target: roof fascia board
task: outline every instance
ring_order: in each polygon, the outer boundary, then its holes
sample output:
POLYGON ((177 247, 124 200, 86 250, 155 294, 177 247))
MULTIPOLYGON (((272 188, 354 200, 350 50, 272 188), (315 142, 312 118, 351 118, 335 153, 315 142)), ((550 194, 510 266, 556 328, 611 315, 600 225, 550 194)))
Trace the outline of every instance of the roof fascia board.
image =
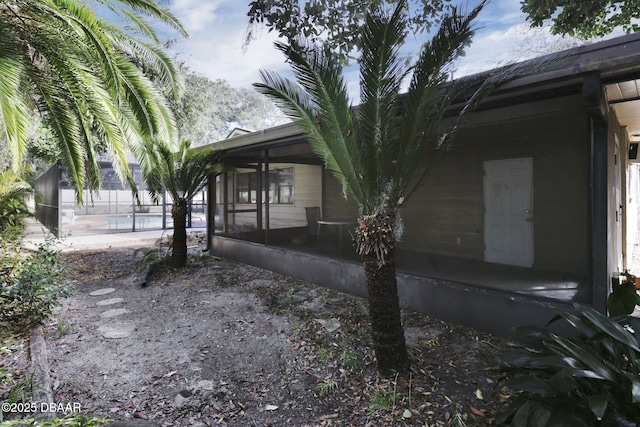
POLYGON ((302 135, 302 134, 295 122, 285 124, 240 136, 238 136, 228 139, 215 142, 201 146, 200 148, 210 148, 219 151, 227 151, 233 149, 241 148, 270 141, 290 138, 302 135))

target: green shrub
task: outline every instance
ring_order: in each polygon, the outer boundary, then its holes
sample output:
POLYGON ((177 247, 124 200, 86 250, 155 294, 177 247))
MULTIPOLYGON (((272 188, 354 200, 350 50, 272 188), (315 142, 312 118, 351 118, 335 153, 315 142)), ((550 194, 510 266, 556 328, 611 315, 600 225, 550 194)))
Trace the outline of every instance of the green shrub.
POLYGON ((35 194, 33 189, 22 176, 15 173, 10 169, 0 173, 0 233, 5 235, 5 231, 13 227, 24 228, 24 219, 32 215, 27 206, 27 200, 35 194))
POLYGON ((18 420, 0 422, 0 427, 26 426, 35 427, 98 427, 106 425, 111 420, 107 419, 103 419, 88 417, 81 414, 77 414, 75 415, 67 416, 61 419, 57 418, 51 421, 39 421, 34 419, 18 420))
POLYGON ((60 303, 60 299, 71 295, 71 286, 62 276, 63 268, 57 251, 53 249, 53 241, 47 240, 34 251, 30 251, 5 241, 0 242, 0 250, 2 258, 0 269, 0 322, 8 323, 11 328, 18 332, 24 332, 40 324, 51 315, 52 310, 60 303))
POLYGON ((640 331, 640 319, 625 316, 609 318, 591 308, 575 304, 576 314, 554 309, 558 314, 551 322, 564 319, 575 329, 576 338, 561 337, 544 328, 528 326, 514 328, 517 335, 541 344, 538 348, 515 347, 502 353, 500 369, 508 375, 501 384, 516 392, 515 397, 505 412, 497 419, 497 423, 510 422, 512 426, 635 426, 640 420, 640 339, 636 331, 640 331))

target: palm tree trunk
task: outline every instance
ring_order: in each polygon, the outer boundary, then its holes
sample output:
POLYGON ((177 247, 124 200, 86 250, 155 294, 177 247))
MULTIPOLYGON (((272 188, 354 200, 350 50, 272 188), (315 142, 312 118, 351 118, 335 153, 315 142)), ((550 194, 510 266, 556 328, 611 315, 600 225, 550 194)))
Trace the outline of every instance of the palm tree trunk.
POLYGON ((395 372, 406 373, 410 367, 401 318, 401 314, 398 296, 394 252, 390 251, 385 258, 383 265, 375 254, 364 255, 363 260, 368 290, 369 313, 371 322, 373 344, 377 359, 379 373, 389 376, 395 372))
POLYGON ((186 228, 187 210, 187 201, 184 199, 176 199, 172 205, 172 216, 174 224, 173 244, 171 262, 171 267, 180 268, 186 266, 187 254, 186 228))

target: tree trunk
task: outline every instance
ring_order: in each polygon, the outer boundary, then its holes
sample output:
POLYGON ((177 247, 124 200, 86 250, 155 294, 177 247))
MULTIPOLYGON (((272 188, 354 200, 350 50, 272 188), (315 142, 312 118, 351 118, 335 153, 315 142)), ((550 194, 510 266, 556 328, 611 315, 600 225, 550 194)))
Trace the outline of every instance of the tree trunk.
POLYGON ((173 244, 171 262, 171 266, 177 268, 181 268, 186 265, 187 255, 187 239, 186 232, 187 208, 187 201, 184 199, 176 199, 172 205, 172 216, 174 224, 173 244))
POLYGON ((385 257, 383 265, 375 254, 364 255, 363 260, 368 290, 369 313, 371 322, 373 344, 377 359, 379 373, 389 376, 395 372, 406 373, 410 367, 402 323, 397 287, 395 263, 395 255, 392 250, 385 257))
POLYGON ((395 213, 383 210, 368 214, 361 214, 358 220, 358 226, 355 231, 356 235, 356 251, 362 257, 367 283, 368 290, 369 312, 371 323, 373 343, 378 363, 378 371, 384 375, 390 375, 395 372, 406 373, 410 366, 405 341, 398 296, 395 263, 396 234, 397 224, 395 213))

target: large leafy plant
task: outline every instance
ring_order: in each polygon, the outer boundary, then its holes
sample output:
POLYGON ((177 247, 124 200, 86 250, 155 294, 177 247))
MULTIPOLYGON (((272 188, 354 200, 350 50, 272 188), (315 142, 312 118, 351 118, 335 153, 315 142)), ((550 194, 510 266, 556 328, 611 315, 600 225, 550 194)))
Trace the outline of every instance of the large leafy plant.
POLYGON ((627 316, 609 318, 593 309, 575 304, 575 313, 554 309, 558 313, 550 323, 564 319, 575 329, 575 337, 569 338, 559 336, 544 328, 532 326, 521 326, 514 329, 519 336, 529 341, 533 340, 540 344, 537 348, 515 347, 502 353, 500 369, 508 375, 502 385, 517 393, 506 411, 497 419, 498 423, 509 422, 511 426, 636 426, 640 419, 640 319, 627 316))

